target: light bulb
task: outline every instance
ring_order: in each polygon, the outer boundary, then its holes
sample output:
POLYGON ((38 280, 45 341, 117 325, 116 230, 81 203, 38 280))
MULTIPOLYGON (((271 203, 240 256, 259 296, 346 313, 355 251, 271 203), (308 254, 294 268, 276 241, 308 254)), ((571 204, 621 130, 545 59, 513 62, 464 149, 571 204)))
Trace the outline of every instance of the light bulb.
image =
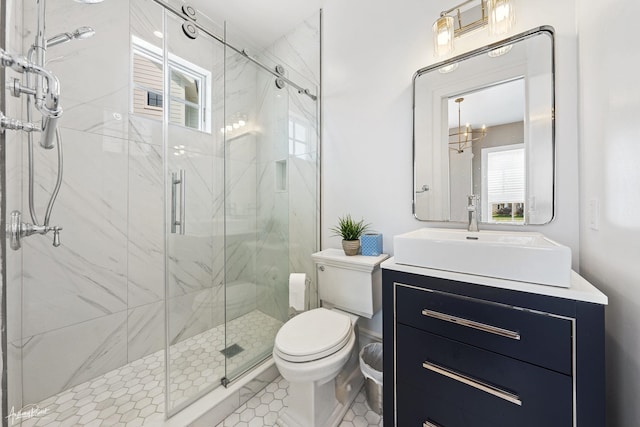
POLYGON ((432 28, 434 43, 434 56, 439 57, 447 55, 453 52, 454 25, 454 21, 453 17, 447 16, 441 16, 434 24, 432 28))
POLYGON ((489 16, 488 21, 489 31, 490 35, 501 35, 510 31, 515 24, 515 11, 513 5, 510 0, 488 0, 487 3, 489 16))

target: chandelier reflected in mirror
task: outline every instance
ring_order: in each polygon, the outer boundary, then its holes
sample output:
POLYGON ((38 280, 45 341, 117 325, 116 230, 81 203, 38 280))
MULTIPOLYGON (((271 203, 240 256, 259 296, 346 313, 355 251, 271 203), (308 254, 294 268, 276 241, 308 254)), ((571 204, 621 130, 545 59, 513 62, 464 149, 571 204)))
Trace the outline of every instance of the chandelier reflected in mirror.
POLYGON ((465 149, 472 147, 473 143, 482 139, 487 136, 487 130, 485 124, 479 129, 474 130, 468 122, 465 126, 461 126, 461 105, 465 98, 461 97, 454 100, 456 101, 458 108, 458 127, 453 132, 449 131, 449 138, 448 142, 450 150, 455 151, 459 154, 463 153, 465 149))

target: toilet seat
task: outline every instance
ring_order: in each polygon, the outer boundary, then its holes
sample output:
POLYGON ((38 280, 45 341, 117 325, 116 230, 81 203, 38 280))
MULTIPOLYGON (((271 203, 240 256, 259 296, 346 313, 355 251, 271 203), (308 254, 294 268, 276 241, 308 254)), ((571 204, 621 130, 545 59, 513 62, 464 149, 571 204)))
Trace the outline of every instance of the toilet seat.
POLYGON ((287 361, 294 362, 307 362, 323 358, 335 353, 345 346, 349 340, 353 331, 351 319, 343 314, 323 308, 319 308, 302 313, 286 322, 280 329, 276 335, 274 349, 278 356, 287 361))

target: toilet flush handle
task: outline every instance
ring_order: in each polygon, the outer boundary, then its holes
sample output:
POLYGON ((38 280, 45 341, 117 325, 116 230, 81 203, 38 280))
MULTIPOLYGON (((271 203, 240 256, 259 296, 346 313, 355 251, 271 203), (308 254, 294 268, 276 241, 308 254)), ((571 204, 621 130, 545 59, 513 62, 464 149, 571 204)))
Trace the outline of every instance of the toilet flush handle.
POLYGON ((320 271, 324 271, 325 269, 324 265, 319 265, 318 268, 320 271))

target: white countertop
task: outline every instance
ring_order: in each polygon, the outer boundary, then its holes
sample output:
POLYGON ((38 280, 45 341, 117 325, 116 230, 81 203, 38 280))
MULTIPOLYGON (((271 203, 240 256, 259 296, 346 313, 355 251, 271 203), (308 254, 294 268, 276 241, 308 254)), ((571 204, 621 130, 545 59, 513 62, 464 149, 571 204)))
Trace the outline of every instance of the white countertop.
POLYGON ((607 305, 608 301, 607 296, 600 291, 594 286, 574 271, 571 272, 571 286, 566 288, 522 282, 453 272, 406 265, 396 264, 393 256, 382 263, 381 267, 385 269, 433 277, 488 286, 504 289, 526 292, 540 295, 556 297, 579 301, 607 305))

